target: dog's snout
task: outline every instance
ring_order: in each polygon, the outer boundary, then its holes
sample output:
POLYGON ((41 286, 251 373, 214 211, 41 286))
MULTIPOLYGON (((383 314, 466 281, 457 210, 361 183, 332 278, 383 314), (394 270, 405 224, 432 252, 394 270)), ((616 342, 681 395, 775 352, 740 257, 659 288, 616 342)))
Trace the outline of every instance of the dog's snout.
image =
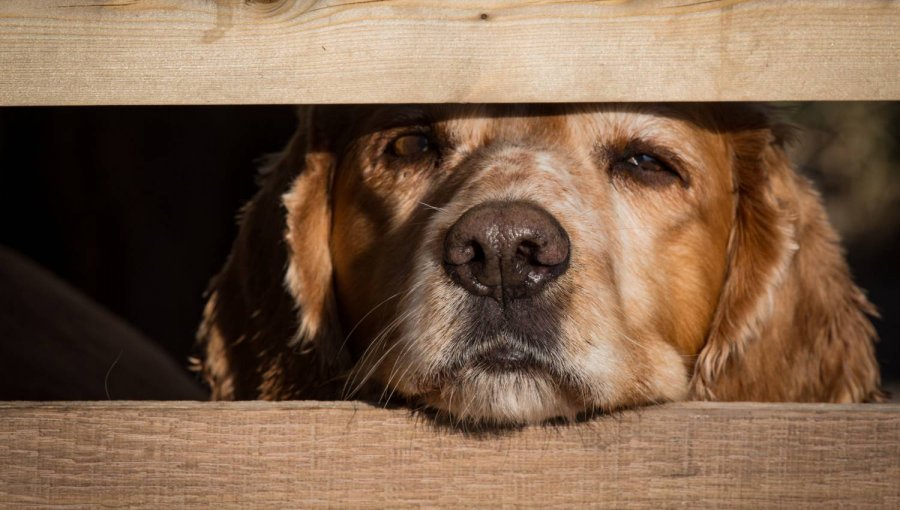
POLYGON ((564 273, 569 266, 570 244, 566 232, 550 213, 536 205, 526 202, 486 202, 467 210, 447 232, 444 244, 444 268, 455 282, 472 294, 491 297, 502 302, 535 295, 548 283, 564 273))

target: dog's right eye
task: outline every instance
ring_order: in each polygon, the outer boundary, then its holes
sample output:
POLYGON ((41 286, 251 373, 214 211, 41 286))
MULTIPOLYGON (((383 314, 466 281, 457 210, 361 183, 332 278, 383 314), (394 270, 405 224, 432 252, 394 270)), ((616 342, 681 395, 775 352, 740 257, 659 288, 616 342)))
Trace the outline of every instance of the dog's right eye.
POLYGON ((388 146, 389 153, 397 157, 406 158, 414 158, 420 156, 433 150, 431 141, 425 134, 407 134, 397 138, 388 146))

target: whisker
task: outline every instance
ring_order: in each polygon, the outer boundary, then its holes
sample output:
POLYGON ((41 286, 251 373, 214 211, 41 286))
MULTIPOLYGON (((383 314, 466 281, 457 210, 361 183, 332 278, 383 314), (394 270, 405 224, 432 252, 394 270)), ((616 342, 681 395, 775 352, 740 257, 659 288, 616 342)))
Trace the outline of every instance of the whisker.
MULTIPOLYGON (((362 372, 368 365, 368 360, 373 357, 375 352, 381 348, 383 343, 386 341, 386 337, 380 337, 381 339, 372 342, 367 348, 360 360, 350 371, 348 374, 341 392, 341 398, 348 401, 361 387, 365 382, 366 378, 363 378, 361 384, 357 386, 356 382, 362 372), (350 391, 351 386, 354 390, 350 391)), ((372 367, 372 371, 376 370, 377 364, 372 367)), ((389 352, 390 348, 386 351, 389 352)))
MULTIPOLYGON (((387 383, 379 398, 383 401, 386 407, 390 402, 397 389, 396 386, 390 386, 393 382, 393 369, 392 374, 389 378, 387 383), (385 399, 385 393, 388 388, 390 388, 390 391, 385 399)), ((403 372, 397 379, 399 381, 403 380, 409 372, 413 365, 407 364, 403 372)), ((402 354, 398 355, 398 359, 402 358, 402 354)))
MULTIPOLYGON (((409 341, 403 351, 397 355, 394 368, 392 370, 385 385, 385 390, 392 385, 395 372, 400 365, 400 361, 410 352, 415 344, 411 341, 409 341)), ((409 372, 413 365, 408 363, 407 363, 404 372, 396 379, 401 382, 409 372)), ((389 402, 396 390, 396 387, 393 387, 385 400, 385 406, 389 402)), ((384 397, 384 391, 383 391, 380 398, 384 397)))
POLYGON ((364 386, 386 358, 400 343, 395 343, 387 348, 380 358, 374 363, 364 377, 362 377, 354 389, 347 395, 347 399, 353 398, 364 386))
POLYGON ((399 291, 380 302, 373 307, 354 325, 346 336, 337 352, 341 352, 349 339, 356 330, 362 323, 367 318, 376 310, 392 299, 393 299, 402 294, 405 291, 399 291))
POLYGON ((417 202, 423 206, 430 209, 441 212, 446 213, 446 209, 441 208, 421 201, 417 202))
POLYGON ((474 401, 477 395, 472 394, 474 395, 470 395, 470 397, 463 411, 460 415, 461 419, 466 416, 467 416, 469 408, 474 401))
POLYGON ((356 363, 347 373, 342 391, 342 399, 348 399, 348 389, 353 386, 363 367, 367 365, 367 361, 374 355, 373 353, 382 347, 382 343, 386 341, 386 337, 382 337, 380 332, 373 341, 368 345, 358 361, 356 363))
MULTIPOLYGON (((381 330, 369 344, 354 367, 347 373, 344 386, 342 390, 342 398, 347 399, 347 389, 352 386, 359 372, 371 356, 387 338, 386 330, 401 318, 397 317, 381 330)), ((414 286, 404 292, 406 293, 400 298, 401 302, 421 286, 414 286)), ((385 300, 376 307, 383 305, 384 303, 400 294, 404 294, 403 292, 398 292, 385 300)), ((357 324, 357 327, 365 318, 364 316, 357 324)), ((349 333, 345 342, 350 338, 349 333)))
POLYGON ((125 349, 121 349, 117 356, 108 369, 104 378, 104 389, 108 400, 112 400, 110 395, 109 386, 109 379, 111 374, 113 370, 120 360, 125 349))
POLYGON ((379 341, 378 339, 383 337, 379 336, 369 344, 357 363, 347 373, 341 393, 341 398, 345 400, 350 399, 350 393, 349 389, 354 386, 357 379, 369 360, 374 355, 373 353, 382 348, 382 343, 387 340, 383 339, 379 341))
MULTIPOLYGON (((451 386, 449 397, 447 401, 447 409, 453 409, 453 400, 456 391, 457 385, 456 386, 455 384, 451 386)), ((452 418, 452 414, 451 417, 451 424, 453 423, 452 418)))
MULTIPOLYGON (((375 339, 369 349, 367 349, 367 354, 374 351, 371 347, 385 342, 388 336, 409 316, 414 312, 411 311, 397 317, 389 323, 375 339)), ((394 350, 400 342, 392 344, 371 367, 367 374, 360 380, 355 389, 348 394, 345 398, 350 398, 358 392, 374 373, 390 352, 394 350)), ((356 372, 352 380, 347 381, 350 385, 354 383, 360 371, 365 367, 367 359, 371 356, 364 356, 358 364, 359 370, 354 369, 356 372)))
MULTIPOLYGON (((399 368, 401 365, 400 361, 411 351, 415 343, 410 340, 396 357, 393 369, 392 368, 379 399, 384 399, 384 395, 391 386, 399 368)), ((409 371, 412 366, 411 364, 406 364, 406 368, 402 374, 401 373, 397 380, 399 381, 403 379, 409 371)), ((392 388, 385 403, 389 402, 396 388, 392 388)))

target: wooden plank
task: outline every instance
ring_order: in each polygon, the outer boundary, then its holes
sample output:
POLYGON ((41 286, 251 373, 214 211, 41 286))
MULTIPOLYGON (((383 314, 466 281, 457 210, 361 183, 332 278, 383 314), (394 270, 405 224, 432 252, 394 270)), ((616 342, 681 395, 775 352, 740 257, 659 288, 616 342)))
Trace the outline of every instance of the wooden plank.
POLYGON ((434 0, 359 1, 355 0, 4 0, 0 5, 0 105, 294 103, 791 100, 900 100, 900 2, 879 0, 752 0, 516 1, 446 2, 434 0))
POLYGON ((625 412, 574 425, 537 427, 480 436, 437 426, 404 410, 385 410, 358 403, 279 402, 275 403, 82 402, 78 403, 0 403, 0 502, 4 506, 70 508, 121 507, 170 508, 314 507, 500 506, 653 508, 682 506, 716 508, 811 507, 900 508, 900 405, 835 405, 683 403, 625 412))

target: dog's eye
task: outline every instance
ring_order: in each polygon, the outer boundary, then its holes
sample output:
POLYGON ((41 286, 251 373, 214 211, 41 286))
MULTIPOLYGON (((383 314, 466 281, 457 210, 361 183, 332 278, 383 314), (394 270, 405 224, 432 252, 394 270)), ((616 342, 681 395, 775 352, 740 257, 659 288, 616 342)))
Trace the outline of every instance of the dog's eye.
POLYGON ((618 173, 623 173, 643 183, 651 185, 663 185, 681 180, 681 175, 665 162, 652 155, 645 153, 637 153, 625 156, 613 165, 613 170, 618 173))
POLYGON ((389 149, 390 153, 395 156, 405 158, 411 158, 425 154, 433 149, 430 139, 426 136, 422 134, 409 134, 398 137, 390 144, 389 149))
POLYGON ((625 161, 625 163, 643 172, 671 172, 666 165, 654 157, 647 154, 639 154, 628 157, 625 161))

